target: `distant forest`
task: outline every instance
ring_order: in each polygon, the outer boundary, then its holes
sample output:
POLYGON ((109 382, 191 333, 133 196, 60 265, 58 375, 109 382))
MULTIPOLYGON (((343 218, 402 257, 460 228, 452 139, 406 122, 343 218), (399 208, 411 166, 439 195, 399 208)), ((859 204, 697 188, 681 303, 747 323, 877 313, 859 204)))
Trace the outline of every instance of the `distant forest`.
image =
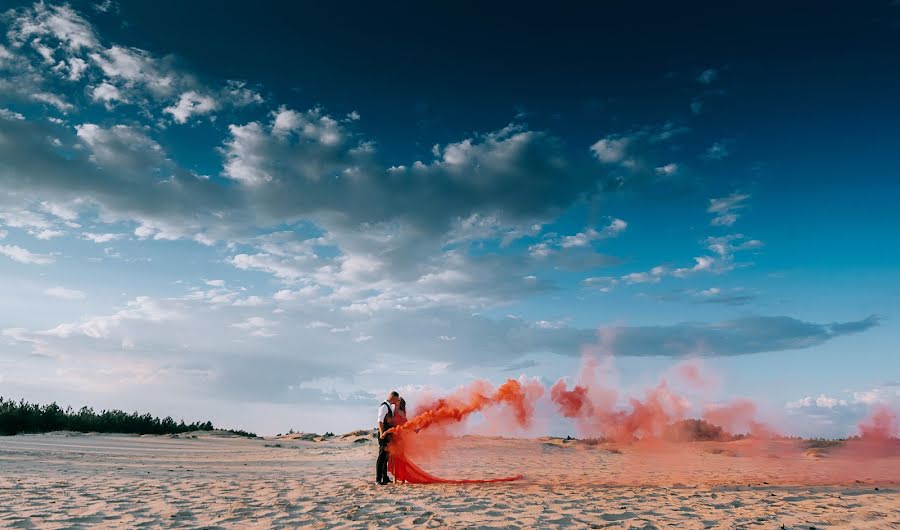
MULTIPOLYGON (((215 426, 209 421, 186 424, 183 420, 176 422, 171 416, 161 419, 150 414, 129 413, 119 410, 104 410, 98 413, 88 407, 83 407, 77 411, 70 407, 63 409, 54 402, 48 405, 31 404, 23 400, 18 402, 0 397, 0 435, 12 435, 26 433, 42 433, 54 431, 64 431, 135 434, 174 434, 195 431, 213 431, 215 426)), ((241 436, 256 437, 254 433, 230 429, 226 431, 241 436)))

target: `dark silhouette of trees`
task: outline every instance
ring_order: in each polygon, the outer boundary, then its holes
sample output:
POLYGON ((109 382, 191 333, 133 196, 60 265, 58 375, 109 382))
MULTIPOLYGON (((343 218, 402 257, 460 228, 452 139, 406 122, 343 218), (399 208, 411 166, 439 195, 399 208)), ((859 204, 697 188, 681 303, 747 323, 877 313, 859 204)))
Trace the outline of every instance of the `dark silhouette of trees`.
MULTIPOLYGON (((177 423, 171 416, 160 419, 149 414, 129 413, 115 409, 96 412, 91 408, 83 407, 76 411, 70 407, 64 410, 55 403, 43 406, 22 400, 17 402, 0 397, 0 435, 13 435, 23 433, 41 433, 53 431, 64 431, 135 434, 172 434, 196 431, 213 431, 215 426, 209 421, 186 424, 183 419, 177 423)), ((228 432, 244 436, 255 437, 255 434, 240 430, 229 430, 228 432)))

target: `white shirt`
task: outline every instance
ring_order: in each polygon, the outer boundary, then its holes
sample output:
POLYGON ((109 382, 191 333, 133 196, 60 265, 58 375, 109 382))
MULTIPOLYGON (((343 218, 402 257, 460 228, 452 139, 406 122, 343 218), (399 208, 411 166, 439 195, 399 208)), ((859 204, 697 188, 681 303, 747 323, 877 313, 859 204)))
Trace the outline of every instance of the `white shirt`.
POLYGON ((382 423, 387 415, 389 409, 393 414, 393 407, 389 404, 382 403, 379 408, 378 413, 378 423, 382 423))

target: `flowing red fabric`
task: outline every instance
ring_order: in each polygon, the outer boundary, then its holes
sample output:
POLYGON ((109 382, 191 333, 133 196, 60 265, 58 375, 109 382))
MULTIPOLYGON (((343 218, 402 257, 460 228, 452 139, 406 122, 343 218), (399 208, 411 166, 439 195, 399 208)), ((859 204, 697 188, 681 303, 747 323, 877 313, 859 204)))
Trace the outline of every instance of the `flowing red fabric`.
MULTIPOLYGON (((410 443, 409 433, 397 433, 393 434, 388 446, 389 458, 388 466, 389 472, 393 475, 396 482, 403 482, 413 484, 478 484, 508 482, 522 479, 524 475, 486 479, 447 479, 434 476, 425 471, 407 458, 404 449, 406 443, 410 443)), ((395 414, 393 422, 394 427, 407 422, 404 414, 395 414)))

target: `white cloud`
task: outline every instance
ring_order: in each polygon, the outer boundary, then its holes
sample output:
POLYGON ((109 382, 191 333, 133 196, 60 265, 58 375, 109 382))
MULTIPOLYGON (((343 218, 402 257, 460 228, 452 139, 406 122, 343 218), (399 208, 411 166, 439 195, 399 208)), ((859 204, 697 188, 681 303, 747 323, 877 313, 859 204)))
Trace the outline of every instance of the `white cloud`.
POLYGON ((738 217, 737 212, 747 206, 746 201, 750 198, 750 194, 744 194, 735 192, 728 196, 720 198, 714 198, 709 200, 709 206, 706 211, 715 215, 709 224, 715 226, 730 226, 734 224, 738 217))
POLYGON ((210 96, 201 94, 195 91, 189 91, 181 94, 176 104, 163 109, 164 112, 172 115, 175 122, 180 124, 184 124, 193 116, 208 114, 218 109, 219 105, 216 100, 210 96))
POLYGON ((37 239, 46 240, 53 239, 51 238, 59 237, 65 234, 63 231, 46 229, 40 231, 33 234, 37 239))
POLYGON ((92 92, 92 99, 96 102, 100 102, 110 107, 113 102, 124 101, 124 98, 117 87, 107 82, 104 82, 94 88, 92 92))
POLYGON ((14 19, 9 34, 10 39, 20 44, 34 37, 48 36, 59 40, 65 49, 72 51, 77 51, 83 49, 92 49, 98 46, 98 40, 89 22, 79 15, 68 5, 54 6, 40 2, 34 4, 31 9, 24 14, 14 19))
POLYGON ((247 87, 246 83, 239 81, 229 80, 224 93, 229 102, 236 106, 244 106, 261 103, 265 101, 263 97, 257 92, 247 87))
POLYGON ((68 102, 62 97, 56 94, 45 92, 35 92, 30 94, 30 99, 39 102, 47 104, 55 108, 61 112, 66 113, 74 109, 74 105, 68 102))
POLYGON ((618 278, 606 276, 600 277, 589 277, 584 279, 579 283, 588 288, 602 292, 610 292, 619 282, 618 278))
POLYGON ((266 304, 266 301, 261 297, 254 295, 252 295, 242 299, 235 300, 232 305, 238 307, 254 307, 264 305, 266 304))
POLYGON ((677 173, 679 168, 678 164, 670 163, 665 165, 657 167, 655 169, 656 174, 662 176, 671 176, 677 173))
POLYGON ((67 300, 81 300, 86 298, 86 294, 82 291, 67 288, 59 286, 44 289, 44 294, 54 297, 67 300))
POLYGON ((21 247, 14 245, 0 245, 0 254, 4 255, 11 259, 20 263, 27 264, 45 265, 53 263, 56 259, 51 255, 33 253, 21 247))
POLYGON ((761 248, 763 244, 760 240, 748 239, 742 234, 731 234, 726 236, 716 237, 709 237, 705 240, 708 249, 722 258, 729 259, 737 252, 761 248))
POLYGON ((528 251, 531 257, 541 261, 551 256, 559 257, 558 252, 575 249, 586 249, 591 247, 592 243, 605 239, 617 237, 627 229, 628 223, 618 218, 611 218, 609 224, 599 230, 593 227, 588 227, 583 231, 572 235, 559 237, 556 233, 545 235, 544 240, 529 246, 528 251))
POLYGON ((5 108, 0 108, 0 119, 15 120, 23 120, 26 118, 22 114, 10 110, 5 108))
POLYGON ((623 161, 627 154, 627 149, 631 140, 626 137, 607 137, 599 140, 593 144, 590 148, 594 155, 601 161, 608 164, 618 163, 623 161))
POLYGON ((124 236, 124 234, 112 233, 102 233, 84 232, 82 234, 82 238, 93 242, 99 244, 105 243, 116 240, 122 239, 124 236))
POLYGON ((111 336, 116 329, 126 322, 133 321, 140 321, 157 323, 184 318, 176 311, 167 307, 162 303, 150 297, 140 296, 128 302, 125 307, 110 315, 94 316, 85 319, 78 323, 63 323, 54 328, 35 333, 39 335, 64 338, 80 335, 94 339, 103 339, 111 336))
POLYGON ((42 201, 40 204, 40 208, 44 211, 65 221, 73 222, 77 220, 79 216, 79 213, 77 208, 80 204, 80 201, 73 201, 72 203, 68 204, 46 201, 42 201))
POLYGON ((590 227, 584 231, 571 236, 563 237, 560 243, 561 248, 583 247, 594 241, 611 237, 615 237, 624 232, 627 227, 627 223, 620 219, 612 219, 610 223, 600 231, 590 227))
POLYGON ((6 226, 14 228, 23 228, 35 233, 44 230, 49 230, 54 228, 54 224, 43 216, 38 213, 25 209, 9 209, 7 210, 0 210, 0 219, 4 222, 6 226))

